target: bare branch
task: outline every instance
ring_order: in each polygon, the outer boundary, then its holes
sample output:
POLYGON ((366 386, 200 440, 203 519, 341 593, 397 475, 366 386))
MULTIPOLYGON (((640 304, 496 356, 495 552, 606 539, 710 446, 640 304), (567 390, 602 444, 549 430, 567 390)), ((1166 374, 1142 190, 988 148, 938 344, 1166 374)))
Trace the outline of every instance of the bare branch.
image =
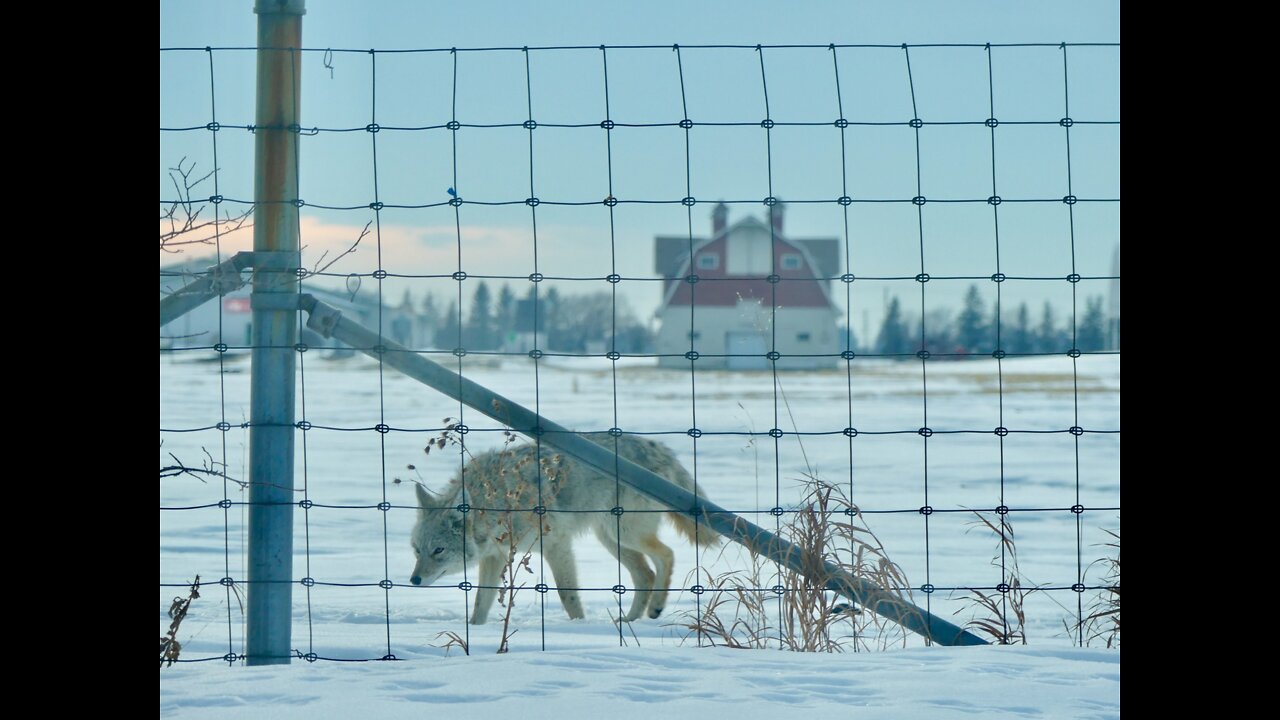
POLYGON ((159 477, 162 479, 184 475, 188 475, 206 483, 205 477, 212 477, 226 480, 238 485, 243 489, 249 487, 249 483, 229 476, 221 470, 217 469, 215 463, 208 461, 204 467, 196 467, 188 466, 172 453, 168 453, 175 465, 161 467, 159 477))
POLYGON ((207 201, 193 196, 198 187, 214 175, 217 168, 193 179, 196 162, 188 162, 184 156, 175 167, 169 169, 169 176, 177 196, 159 215, 160 223, 168 228, 160 232, 160 249, 165 252, 180 253, 183 247, 190 245, 210 244, 219 237, 253 225, 249 220, 254 210, 251 206, 234 215, 228 211, 219 216, 216 207, 210 220, 201 218, 207 207, 207 201))
POLYGON ((324 261, 328 254, 327 250, 324 252, 316 263, 316 268, 308 272, 308 276, 320 274, 326 271, 344 257, 355 252, 360 244, 370 233, 370 228, 373 221, 371 220, 366 224, 357 238, 349 248, 325 264, 321 265, 324 261))

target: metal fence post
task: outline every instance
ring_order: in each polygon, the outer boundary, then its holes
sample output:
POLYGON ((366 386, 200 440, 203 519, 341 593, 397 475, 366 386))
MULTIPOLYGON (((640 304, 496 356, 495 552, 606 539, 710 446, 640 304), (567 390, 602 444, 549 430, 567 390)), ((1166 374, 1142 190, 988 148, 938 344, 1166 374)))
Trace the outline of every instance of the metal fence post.
POLYGON ((291 655, 294 426, 298 280, 294 269, 299 266, 297 149, 299 113, 301 26, 306 0, 256 0, 255 11, 258 17, 256 99, 254 249, 257 255, 252 292, 252 351, 250 452, 248 601, 246 661, 250 664, 289 664, 291 655))

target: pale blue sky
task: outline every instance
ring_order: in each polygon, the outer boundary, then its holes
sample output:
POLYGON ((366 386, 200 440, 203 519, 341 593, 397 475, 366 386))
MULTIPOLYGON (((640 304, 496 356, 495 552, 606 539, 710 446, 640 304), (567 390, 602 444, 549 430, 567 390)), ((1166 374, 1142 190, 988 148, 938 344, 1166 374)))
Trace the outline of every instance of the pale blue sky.
MULTIPOLYGON (((532 3, 340 2, 308 0, 303 42, 307 48, 398 49, 571 45, 1050 43, 1120 42, 1118 2, 764 2, 532 3)), ((927 123, 983 120, 991 114, 986 51, 981 48, 911 48, 916 111, 901 48, 837 50, 820 49, 766 49, 769 117, 778 122, 821 122, 821 127, 775 127, 767 136, 763 128, 694 126, 689 151, 693 233, 705 234, 714 200, 734 200, 730 220, 765 210, 758 201, 771 192, 785 199, 909 199, 917 194, 915 131, 904 125, 852 125, 841 154, 835 72, 838 63, 844 117, 855 122, 903 123, 915 114, 927 123)), ((451 120, 452 53, 377 54, 377 104, 372 103, 374 71, 369 53, 335 53, 330 61, 319 51, 303 54, 303 126, 327 129, 302 141, 302 195, 309 205, 362 206, 374 201, 373 137, 364 125, 432 127, 451 120)), ((599 123, 606 115, 601 51, 533 51, 529 56, 531 98, 527 95, 524 52, 458 53, 457 119, 464 124, 519 123, 534 114, 534 194, 546 201, 598 202, 608 195, 610 177, 603 129, 546 127, 551 123, 599 123)), ((426 205, 445 202, 452 186, 469 202, 522 200, 529 196, 529 132, 521 128, 464 128, 458 132, 456 178, 449 130, 383 131, 376 135, 378 198, 385 204, 426 205)), ((929 125, 919 132, 925 268, 932 276, 989 276, 996 271, 993 211, 986 203, 942 203, 992 195, 992 133, 981 125, 929 125)), ((1057 125, 1015 125, 1019 121, 1056 121, 1064 115, 1063 50, 1047 47, 993 49, 997 193, 1008 200, 1058 198, 1067 194, 1066 131, 1057 125)), ((652 275, 652 236, 687 232, 685 207, 623 203, 614 210, 612 235, 604 206, 538 206, 538 270, 546 275, 643 277, 652 275)), ((754 49, 682 49, 687 115, 696 122, 759 122, 766 117, 759 56, 754 49)), ((671 200, 686 196, 685 133, 677 127, 617 128, 612 133, 612 194, 620 200, 671 200)), ((619 123, 673 123, 684 117, 675 52, 663 49, 608 51, 609 116, 619 123)), ((1065 276, 1072 271, 1071 227, 1065 204, 1006 202, 999 207, 1001 269, 1006 275, 1065 276)), ((911 203, 856 203, 848 208, 850 270, 859 277, 914 275, 920 271, 920 228, 911 203)), ((463 204, 462 266, 469 274, 529 275, 534 263, 531 211, 526 205, 486 206, 463 204)), ((459 265, 452 207, 383 210, 382 267, 393 273, 449 274, 459 265)), ((161 2, 160 47, 253 46, 256 22, 251 2, 188 2, 161 2)), ((210 56, 199 52, 161 52, 160 127, 202 127, 211 120, 210 56)), ((1119 47, 1068 49, 1070 116, 1078 121, 1119 121, 1119 47)), ((1071 128, 1071 190, 1080 198, 1119 199, 1119 125, 1080 125, 1071 128)), ((1082 202, 1074 206, 1075 270, 1085 276, 1109 274, 1119 235, 1119 202, 1082 202)), ((253 52, 219 51, 212 54, 217 120, 227 126, 253 123, 253 52)), ((219 191, 228 198, 252 198, 252 134, 228 128, 218 134, 219 191)), ((315 251, 338 246, 374 215, 370 212, 306 209, 303 242, 315 251)), ((853 284, 853 328, 862 334, 864 312, 877 324, 886 288, 919 313, 919 289, 915 282, 859 280, 853 284)), ((164 171, 182 157, 213 167, 211 132, 161 132, 161 200, 173 197, 164 171)), ((843 208, 829 203, 788 207, 788 234, 846 238, 843 208)), ((1022 301, 1070 306, 1071 286, 1064 281, 1008 281, 1001 287, 1007 309, 1022 301)), ((621 282, 618 290, 643 317, 659 302, 658 283, 638 280, 621 282)), ((389 300, 405 292, 457 295, 453 279, 387 281, 389 300)), ((928 284, 928 307, 954 306, 972 280, 938 280, 928 284)), ((371 244, 333 270, 371 273, 379 264, 371 244)), ((603 280, 562 285, 562 293, 608 289, 603 280)), ((1106 281, 1084 281, 1081 296, 1106 293, 1106 281)), ((994 282, 978 284, 994 300, 994 282)))

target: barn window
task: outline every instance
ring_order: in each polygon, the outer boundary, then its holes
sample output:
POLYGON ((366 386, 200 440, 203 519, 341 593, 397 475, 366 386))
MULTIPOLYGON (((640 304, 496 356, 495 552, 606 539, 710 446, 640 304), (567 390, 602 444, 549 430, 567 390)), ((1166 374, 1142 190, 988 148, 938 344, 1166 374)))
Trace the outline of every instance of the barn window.
POLYGON ((786 253, 781 256, 781 261, 782 269, 787 270, 799 270, 802 266, 802 259, 799 254, 791 253, 786 253))
POLYGON ((773 254, 771 237, 767 231, 758 227, 742 227, 730 233, 725 251, 725 274, 736 276, 764 276, 772 273, 773 254))
POLYGON ((698 269, 707 270, 717 269, 719 266, 719 255, 714 253, 706 253, 698 256, 697 259, 697 265, 698 269))

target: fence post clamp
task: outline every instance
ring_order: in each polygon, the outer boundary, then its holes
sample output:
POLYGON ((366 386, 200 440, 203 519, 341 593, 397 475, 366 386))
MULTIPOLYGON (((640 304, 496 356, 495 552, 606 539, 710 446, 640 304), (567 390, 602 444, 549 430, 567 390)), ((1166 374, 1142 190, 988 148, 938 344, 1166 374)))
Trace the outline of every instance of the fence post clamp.
POLYGON ((326 339, 332 337, 332 333, 342 317, 342 312, 324 303, 315 302, 311 296, 305 295, 299 297, 299 305, 309 312, 307 327, 312 330, 317 332, 326 339))
POLYGON ((246 284, 242 274, 242 266, 243 260, 240 253, 231 258, 210 268, 209 273, 210 284, 209 291, 222 296, 238 290, 246 284))
POLYGON ((250 296, 251 310, 282 311, 297 311, 299 307, 299 295, 291 293, 256 293, 250 296))

